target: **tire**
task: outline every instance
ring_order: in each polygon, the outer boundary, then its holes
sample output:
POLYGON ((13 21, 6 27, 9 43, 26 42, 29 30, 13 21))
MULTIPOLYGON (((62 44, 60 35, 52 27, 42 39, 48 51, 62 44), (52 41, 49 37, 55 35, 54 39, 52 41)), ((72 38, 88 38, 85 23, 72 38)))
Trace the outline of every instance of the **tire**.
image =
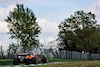
POLYGON ((19 65, 20 61, 20 59, 16 58, 14 58, 13 61, 13 65, 19 65))
POLYGON ((47 63, 47 58, 46 57, 42 57, 42 58, 41 62, 46 63, 47 63))
POLYGON ((29 59, 25 59, 25 65, 29 65, 29 59))
POLYGON ((35 57, 34 56, 31 60, 31 63, 36 64, 38 64, 38 59, 37 61, 35 57))
POLYGON ((25 65, 29 65, 29 63, 27 62, 25 62, 25 65))
POLYGON ((23 60, 23 63, 25 63, 26 59, 25 61, 25 57, 23 60))

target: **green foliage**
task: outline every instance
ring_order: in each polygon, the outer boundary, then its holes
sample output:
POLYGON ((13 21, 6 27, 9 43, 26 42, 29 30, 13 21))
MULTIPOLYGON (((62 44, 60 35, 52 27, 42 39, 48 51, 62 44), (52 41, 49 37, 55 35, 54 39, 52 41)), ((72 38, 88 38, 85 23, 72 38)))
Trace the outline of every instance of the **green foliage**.
POLYGON ((31 9, 27 8, 26 7, 25 9, 23 4, 16 4, 16 8, 14 8, 14 10, 9 12, 9 16, 7 16, 7 19, 5 21, 9 23, 8 27, 10 32, 8 33, 11 34, 11 38, 14 39, 15 39, 19 40, 20 44, 20 46, 21 44, 24 49, 24 53, 25 51, 27 46, 28 47, 30 51, 32 46, 33 47, 37 46, 39 42, 38 37, 39 32, 40 34, 41 29, 37 22, 36 23, 36 18, 34 14, 31 9))
POLYGON ((13 59, 0 59, 0 65, 12 65, 13 63, 13 59))
POLYGON ((100 39, 99 35, 100 37, 100 30, 99 32, 100 26, 100 25, 95 24, 98 22, 95 20, 95 15, 90 12, 88 13, 83 12, 85 11, 78 11, 76 12, 74 13, 76 14, 69 16, 71 17, 66 19, 62 22, 60 22, 62 23, 58 25, 60 26, 58 26, 60 30, 58 36, 60 38, 58 38, 61 44, 62 45, 63 45, 66 50, 71 50, 75 51, 73 50, 77 51, 81 51, 85 50, 83 51, 88 51, 94 53, 98 53, 100 49, 99 50, 100 46, 99 43, 100 45, 99 39, 100 39), (96 41, 95 42, 95 43, 92 42, 96 41))
POLYGON ((89 44, 88 47, 92 47, 87 49, 92 53, 100 53, 100 31, 95 31, 94 33, 89 36, 87 41, 85 41, 89 44), (89 41, 90 43, 91 44, 88 43, 89 41))

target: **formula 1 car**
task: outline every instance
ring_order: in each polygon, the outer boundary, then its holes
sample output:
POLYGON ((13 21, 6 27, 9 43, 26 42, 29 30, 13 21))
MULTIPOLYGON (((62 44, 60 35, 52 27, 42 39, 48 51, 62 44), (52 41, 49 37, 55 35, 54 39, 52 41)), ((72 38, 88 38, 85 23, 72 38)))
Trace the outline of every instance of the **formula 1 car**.
POLYGON ((32 64, 45 63, 47 63, 47 59, 44 55, 41 59, 38 55, 35 55, 31 53, 18 53, 17 56, 18 57, 13 59, 13 64, 15 65, 19 65, 21 63, 25 63, 25 65, 32 64))

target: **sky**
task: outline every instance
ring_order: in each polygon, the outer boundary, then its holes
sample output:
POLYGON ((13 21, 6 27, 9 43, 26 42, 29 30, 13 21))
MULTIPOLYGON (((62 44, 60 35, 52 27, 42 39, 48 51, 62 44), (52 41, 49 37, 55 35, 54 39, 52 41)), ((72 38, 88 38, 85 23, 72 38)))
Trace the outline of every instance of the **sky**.
POLYGON ((9 11, 13 11, 13 10, 16 6, 17 3, 21 4, 23 3, 25 8, 27 7, 31 9, 35 15, 36 18, 37 16, 37 20, 36 20, 41 27, 42 27, 41 34, 39 36, 40 42, 46 45, 48 45, 49 42, 58 38, 57 35, 59 31, 58 26, 63 20, 69 17, 70 17, 71 14, 74 14, 74 12, 80 10, 84 10, 86 12, 90 12, 90 11, 96 15, 96 19, 99 25, 100 23, 100 12, 99 14, 100 8, 100 0, 0 0, 0 45, 4 46, 3 47, 3 49, 7 49, 7 47, 8 47, 10 43, 14 42, 14 40, 10 39, 8 38, 10 38, 10 34, 7 34, 8 31, 9 33, 9 29, 7 27, 8 23, 4 21, 7 17, 9 13, 9 11))

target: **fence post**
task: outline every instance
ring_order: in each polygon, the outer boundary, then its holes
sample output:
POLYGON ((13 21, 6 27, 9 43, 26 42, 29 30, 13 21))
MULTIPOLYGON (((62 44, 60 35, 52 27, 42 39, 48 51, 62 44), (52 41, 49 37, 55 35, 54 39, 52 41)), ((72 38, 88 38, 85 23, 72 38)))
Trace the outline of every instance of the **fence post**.
POLYGON ((66 51, 66 60, 67 58, 67 49, 66 51))
POLYGON ((76 59, 89 60, 100 60, 100 54, 94 54, 84 52, 86 53, 83 52, 81 53, 82 52, 73 51, 69 51, 65 50, 67 51, 63 50, 60 50, 59 53, 59 59, 66 59, 64 58, 69 59, 76 59))
POLYGON ((100 59, 100 53, 99 55, 99 61, 100 59))
POLYGON ((2 58, 2 44, 1 46, 1 60, 2 58))

